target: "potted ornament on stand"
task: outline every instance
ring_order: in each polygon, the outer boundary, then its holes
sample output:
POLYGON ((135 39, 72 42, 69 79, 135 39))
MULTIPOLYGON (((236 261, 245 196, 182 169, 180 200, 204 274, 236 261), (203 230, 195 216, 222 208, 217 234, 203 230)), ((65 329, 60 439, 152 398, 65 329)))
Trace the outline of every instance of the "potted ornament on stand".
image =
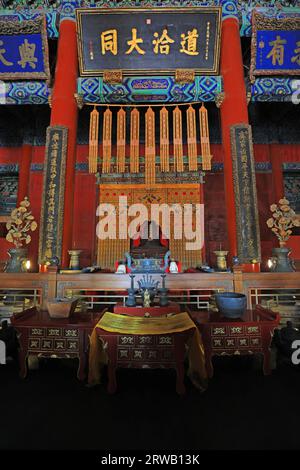
POLYGON ((275 259, 275 266, 273 270, 275 272, 291 272, 295 271, 292 261, 289 257, 291 251, 289 247, 286 246, 286 243, 292 233, 292 227, 300 227, 300 221, 293 209, 290 208, 289 201, 285 198, 280 199, 278 204, 273 204, 269 207, 272 213, 272 217, 267 220, 267 225, 278 238, 280 247, 278 248, 273 248, 273 255, 275 259))
POLYGON ((4 269, 5 272, 26 272, 27 248, 25 245, 29 244, 31 240, 30 232, 35 231, 37 227, 37 224, 30 210, 30 202, 26 196, 18 208, 15 208, 11 213, 10 218, 6 225, 8 232, 6 236, 6 240, 14 244, 15 247, 8 250, 9 259, 4 269))

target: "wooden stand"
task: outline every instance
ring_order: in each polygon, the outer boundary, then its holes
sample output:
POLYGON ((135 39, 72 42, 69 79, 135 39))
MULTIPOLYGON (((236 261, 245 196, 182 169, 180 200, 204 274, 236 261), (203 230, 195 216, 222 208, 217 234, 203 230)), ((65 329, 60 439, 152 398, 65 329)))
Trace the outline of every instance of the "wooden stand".
POLYGON ((79 364, 77 376, 80 381, 86 379, 86 369, 89 344, 89 336, 103 313, 74 313, 71 318, 63 319, 51 319, 47 311, 39 311, 35 308, 31 308, 13 316, 11 322, 15 329, 20 343, 19 353, 20 377, 25 378, 27 374, 27 359, 29 355, 45 358, 59 358, 64 359, 71 358, 79 358, 79 364))
POLYGON ((202 335, 205 351, 207 373, 209 377, 213 376, 212 356, 216 355, 243 355, 262 354, 264 358, 263 367, 263 371, 265 375, 271 374, 270 359, 270 348, 274 331, 278 327, 280 318, 278 314, 257 305, 255 310, 247 310, 243 317, 235 320, 221 317, 219 313, 215 313, 206 311, 198 312, 190 312, 190 315, 197 325, 202 335))

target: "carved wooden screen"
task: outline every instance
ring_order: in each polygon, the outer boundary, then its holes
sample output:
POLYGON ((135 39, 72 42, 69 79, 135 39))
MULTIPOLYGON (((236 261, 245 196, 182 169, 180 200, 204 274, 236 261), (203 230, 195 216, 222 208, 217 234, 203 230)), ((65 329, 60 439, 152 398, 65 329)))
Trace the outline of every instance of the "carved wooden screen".
MULTIPOLYGON (((143 185, 136 185, 128 184, 126 185, 101 185, 99 193, 100 195, 100 203, 105 204, 112 204, 116 209, 116 215, 119 215, 119 196, 127 196, 127 205, 136 204, 144 204, 148 211, 148 220, 151 220, 151 204, 179 204, 183 212, 183 204, 192 204, 195 212, 195 204, 201 203, 201 193, 199 184, 192 184, 178 185, 174 184, 156 185, 150 189, 143 185)), ((104 269, 109 269, 114 270, 116 261, 124 259, 124 253, 130 251, 130 238, 124 234, 125 238, 119 239, 120 229, 125 231, 124 224, 119 226, 118 217, 116 219, 116 239, 98 239, 98 247, 97 260, 99 265, 104 269)), ((201 265, 202 260, 201 249, 192 250, 186 249, 186 242, 188 241, 184 235, 181 239, 176 239, 174 236, 173 226, 174 216, 171 211, 171 218, 169 244, 172 258, 181 262, 184 269, 201 265)), ((163 225, 161 215, 159 221, 163 236, 163 225)), ((127 217, 127 224, 128 226, 133 218, 127 217)), ((193 215, 193 229, 196 229, 195 222, 195 218, 193 215)), ((201 226, 197 226, 197 231, 201 230, 201 226)))

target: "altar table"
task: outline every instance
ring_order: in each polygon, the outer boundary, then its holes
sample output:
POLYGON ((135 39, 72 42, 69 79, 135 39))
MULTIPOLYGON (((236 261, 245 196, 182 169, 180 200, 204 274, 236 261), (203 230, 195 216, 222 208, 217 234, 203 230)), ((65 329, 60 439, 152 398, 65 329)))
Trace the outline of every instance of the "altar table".
POLYGON ((212 357, 215 355, 243 355, 262 354, 264 359, 263 364, 263 371, 265 375, 271 374, 270 357, 270 349, 274 330, 278 327, 280 319, 279 314, 257 305, 254 310, 247 310, 242 318, 232 319, 221 317, 220 312, 211 312, 205 311, 189 312, 201 332, 205 351, 206 368, 210 379, 213 375, 212 357))
POLYGON ((104 365, 108 364, 108 393, 114 393, 117 387, 116 378, 116 371, 117 367, 150 368, 173 368, 177 371, 176 390, 178 394, 185 394, 184 377, 184 363, 186 347, 188 348, 189 368, 188 374, 193 383, 202 391, 207 388, 207 376, 205 366, 204 351, 200 334, 196 326, 187 313, 180 313, 171 317, 151 318, 146 318, 127 316, 106 312, 96 326, 92 334, 91 339, 89 365, 89 376, 88 381, 91 386, 101 382, 101 373, 104 365))
POLYGON ((13 315, 11 322, 17 333, 19 344, 19 354, 20 374, 21 378, 25 378, 27 374, 27 359, 30 354, 42 358, 79 358, 79 365, 77 374, 78 380, 84 380, 86 376, 86 369, 89 345, 89 337, 103 313, 75 312, 69 319, 51 319, 47 311, 39 310, 35 307, 13 315))
POLYGON ((180 313, 180 306, 178 303, 174 303, 170 302, 168 306, 163 306, 156 305, 149 307, 140 306, 138 305, 134 307, 123 306, 123 305, 119 303, 114 306, 114 313, 121 314, 144 317, 148 313, 151 317, 155 317, 167 315, 180 313))

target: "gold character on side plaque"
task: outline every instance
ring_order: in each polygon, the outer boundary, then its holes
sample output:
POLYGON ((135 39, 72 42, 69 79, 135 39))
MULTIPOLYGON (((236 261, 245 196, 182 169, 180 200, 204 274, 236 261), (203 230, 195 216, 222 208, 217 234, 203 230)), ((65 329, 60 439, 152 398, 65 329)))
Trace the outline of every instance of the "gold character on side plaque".
MULTIPOLYGON (((4 56, 5 52, 6 54, 6 49, 3 47, 4 48, 0 48, 0 61, 6 66, 12 66, 13 64, 13 63, 8 61, 4 56)), ((0 41, 0 46, 3 46, 4 44, 4 43, 1 39, 0 41)))
POLYGON ((277 35, 275 40, 270 42, 269 43, 270 46, 273 46, 271 50, 267 56, 267 58, 272 58, 272 65, 283 65, 284 61, 284 51, 285 53, 284 45, 288 42, 284 39, 283 39, 278 35, 277 35))
POLYGON ((38 60, 35 56, 35 52, 36 46, 34 43, 29 43, 27 39, 25 39, 23 43, 19 47, 19 51, 21 59, 17 62, 23 68, 25 68, 27 64, 33 69, 37 68, 36 67, 36 63, 39 61, 38 60))
POLYGON ((300 42, 299 40, 296 44, 297 47, 295 48, 294 52, 296 55, 291 58, 291 62, 294 63, 298 63, 296 64, 300 65, 300 42))

